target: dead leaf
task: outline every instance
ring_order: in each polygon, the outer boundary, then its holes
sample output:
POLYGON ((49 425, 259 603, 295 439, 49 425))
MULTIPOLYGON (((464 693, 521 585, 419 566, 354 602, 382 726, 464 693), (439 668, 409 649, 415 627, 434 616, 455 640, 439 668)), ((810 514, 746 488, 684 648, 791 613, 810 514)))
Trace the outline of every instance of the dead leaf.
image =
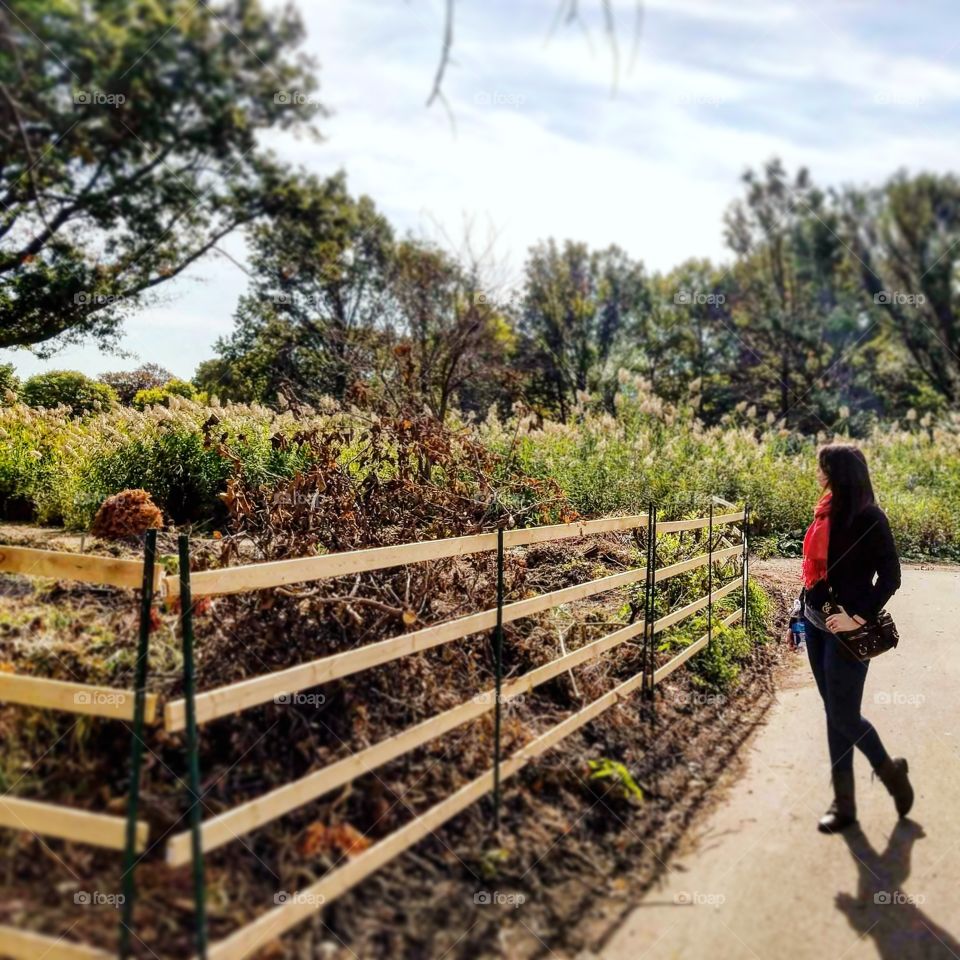
POLYGON ((314 822, 307 827, 300 845, 301 853, 305 856, 312 856, 337 851, 348 856, 353 856, 366 850, 372 842, 347 822, 329 827, 319 822, 314 822))

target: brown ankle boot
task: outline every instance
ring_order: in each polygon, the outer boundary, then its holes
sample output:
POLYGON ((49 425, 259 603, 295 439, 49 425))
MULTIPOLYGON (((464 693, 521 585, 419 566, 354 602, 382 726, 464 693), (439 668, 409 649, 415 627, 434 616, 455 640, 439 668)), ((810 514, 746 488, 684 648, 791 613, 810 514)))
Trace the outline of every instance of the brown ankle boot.
POLYGON ((914 803, 914 792, 908 777, 908 765, 905 758, 887 758, 875 771, 893 798, 899 817, 906 817, 914 803))
POLYGON ((854 787, 853 771, 834 771, 832 777, 834 792, 834 800, 827 812, 820 820, 817 828, 822 832, 830 834, 838 832, 857 822, 854 787))

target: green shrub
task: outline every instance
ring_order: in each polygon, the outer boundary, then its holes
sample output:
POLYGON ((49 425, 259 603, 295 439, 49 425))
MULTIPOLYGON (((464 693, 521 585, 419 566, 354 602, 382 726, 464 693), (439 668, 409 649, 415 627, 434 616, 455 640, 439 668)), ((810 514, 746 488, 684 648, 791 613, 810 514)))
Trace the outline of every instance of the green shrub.
MULTIPOLYGON (((695 685, 713 692, 723 692, 730 689, 738 680, 742 664, 750 658, 755 645, 766 642, 769 638, 770 597, 759 583, 751 579, 748 586, 747 603, 747 629, 741 620, 728 626, 722 623, 723 619, 741 607, 742 597, 739 589, 722 599, 714 606, 712 642, 690 660, 695 685)), ((684 621, 661 637, 658 647, 661 653, 678 653, 707 634, 708 620, 705 610, 684 621)), ((683 576, 666 582, 683 591, 684 596, 679 603, 670 599, 663 587, 658 588, 664 608, 658 609, 657 616, 662 616, 668 607, 675 609, 683 603, 707 594, 707 581, 705 568, 697 568, 683 576)), ((720 582, 728 582, 737 572, 728 572, 719 577, 720 582)))
POLYGON ((695 684, 711 691, 720 692, 726 691, 734 686, 739 677, 741 664, 749 658, 752 648, 752 644, 747 632, 741 625, 725 626, 719 623, 714 626, 712 642, 692 659, 691 664, 695 684))
POLYGON ((293 416, 250 406, 209 407, 174 398, 171 407, 156 406, 142 412, 121 406, 82 421, 71 417, 65 408, 41 412, 22 404, 0 409, 0 510, 22 517, 24 501, 40 523, 63 523, 73 529, 86 529, 105 498, 128 488, 146 489, 166 515, 174 521, 214 522, 222 516, 222 500, 226 479, 237 468, 257 484, 293 475, 304 464, 301 445, 275 442, 277 437, 295 435, 300 426, 293 416), (207 437, 202 427, 212 419, 216 424, 207 437))
POLYGON ((40 493, 56 456, 55 452, 69 431, 71 421, 65 407, 52 411, 35 410, 22 404, 0 408, 0 512, 4 518, 16 520, 31 519, 36 515, 40 493))
POLYGON ((200 395, 192 383, 173 377, 161 385, 139 390, 135 395, 132 402, 134 407, 139 410, 143 410, 149 406, 159 404, 167 405, 170 398, 175 396, 203 403, 206 403, 206 394, 200 395))
POLYGON ((747 623, 750 636, 757 642, 765 642, 770 639, 770 618, 772 611, 772 603, 770 597, 761 585, 751 577, 748 584, 747 601, 747 623))
POLYGON ((116 405, 117 396, 114 390, 107 385, 94 380, 77 371, 51 371, 32 376, 23 385, 20 397, 30 407, 52 409, 61 406, 68 408, 73 416, 82 417, 116 405))

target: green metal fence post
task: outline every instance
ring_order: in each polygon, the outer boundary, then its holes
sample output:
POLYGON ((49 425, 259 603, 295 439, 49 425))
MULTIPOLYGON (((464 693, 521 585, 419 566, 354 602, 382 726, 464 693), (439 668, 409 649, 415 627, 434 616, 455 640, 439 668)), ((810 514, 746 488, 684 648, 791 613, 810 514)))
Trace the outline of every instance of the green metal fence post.
POLYGON ((181 534, 178 541, 179 555, 180 607, 181 630, 184 670, 188 766, 188 783, 190 794, 190 808, 189 813, 192 847, 192 869, 194 890, 197 952, 201 960, 207 960, 207 942, 204 865, 202 843, 202 799, 200 779, 198 739, 195 704, 195 688, 193 610, 190 576, 190 559, 189 538, 187 534, 181 534))
POLYGON ((643 602, 642 667, 644 676, 641 691, 644 698, 648 697, 649 675, 650 607, 651 553, 650 546, 652 522, 652 505, 648 503, 645 548, 645 569, 643 602))
POLYGON ((654 695, 654 674, 655 664, 654 645, 656 558, 656 538, 657 508, 652 501, 648 507, 646 588, 645 605, 645 645, 644 668, 647 675, 646 689, 648 698, 652 699, 654 695))
POLYGON ((749 559, 748 528, 750 517, 750 512, 749 503, 745 501, 744 508, 744 515, 742 539, 743 546, 742 569, 743 588, 742 593, 743 598, 742 603, 743 613, 742 617, 744 629, 748 630, 748 596, 749 574, 749 559))
POLYGON ((123 898, 119 936, 119 958, 125 960, 129 956, 136 888, 135 883, 137 821, 139 808, 140 782, 144 744, 143 737, 149 645, 153 599, 157 530, 151 529, 146 531, 144 543, 144 564, 141 590, 138 645, 135 666, 133 731, 131 741, 130 774, 122 881, 123 898))
POLYGON ((501 731, 502 711, 501 696, 502 674, 504 578, 504 531, 502 522, 497 531, 497 586, 496 590, 497 602, 496 624, 494 638, 495 689, 494 770, 494 791, 493 789, 495 830, 499 836, 501 807, 500 766, 501 762, 501 731))

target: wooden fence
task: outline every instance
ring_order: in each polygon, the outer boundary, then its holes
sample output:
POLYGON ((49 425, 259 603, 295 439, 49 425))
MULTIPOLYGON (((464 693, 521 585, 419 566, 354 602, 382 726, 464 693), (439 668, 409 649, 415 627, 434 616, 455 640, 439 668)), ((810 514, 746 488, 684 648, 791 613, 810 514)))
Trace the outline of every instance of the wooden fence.
MULTIPOLYGON (((217 960, 241 960, 309 917, 483 796, 493 793, 498 811, 500 784, 581 727, 635 691, 647 692, 712 642, 714 604, 735 591, 741 591, 741 607, 719 621, 728 626, 745 617, 748 576, 748 509, 659 523, 655 506, 645 514, 558 525, 504 530, 475 535, 191 573, 187 539, 181 536, 180 575, 162 577, 135 561, 106 561, 112 568, 99 567, 92 557, 37 560, 45 574, 91 580, 109 574, 118 585, 130 586, 139 575, 145 600, 154 591, 179 598, 184 649, 185 695, 164 705, 163 721, 166 731, 186 731, 191 800, 189 829, 169 837, 165 854, 169 865, 192 864, 197 915, 197 954, 217 960), (338 761, 203 821, 198 762, 198 729, 204 724, 397 659, 487 631, 495 633, 495 686, 466 701, 338 761), (269 674, 199 693, 193 688, 193 598, 259 590, 468 555, 497 550, 497 606, 269 674), (489 770, 331 872, 229 936, 207 946, 205 916, 204 855, 491 711, 495 714, 496 752, 489 770), (644 613, 640 619, 505 683, 502 674, 503 624, 619 588, 644 585, 644 613), (550 541, 646 529, 647 556, 644 566, 518 601, 503 602, 504 551, 550 541), (500 757, 500 716, 502 705, 571 669, 597 659, 622 644, 640 638, 643 645, 643 669, 505 758, 500 757), (708 571, 708 594, 658 618, 654 615, 657 584, 704 565, 708 571), (655 665, 655 635, 706 609, 708 631, 665 664, 655 665), (661 534, 703 529, 708 544, 705 553, 658 568, 656 538, 661 534), (714 551, 714 533, 719 527, 742 522, 741 542, 714 551), (713 583, 714 565, 738 557, 742 560, 739 575, 715 589, 713 583)), ((0 674, 0 698, 35 706, 60 707, 77 694, 87 693, 83 707, 104 703, 100 687, 77 692, 73 684, 0 674)), ((140 722, 153 721, 158 705, 138 685, 136 691, 120 691, 98 715, 135 719, 141 702, 140 722)), ((122 835, 123 817, 116 823, 76 823, 70 839, 97 836, 114 847, 122 835)), ((0 927, 0 952, 16 958, 36 955, 18 945, 36 937, 0 927)), ((107 956, 90 948, 50 940, 48 960, 107 956)), ((19 548, 0 548, 0 570, 33 571, 19 548)), ((0 825, 11 825, 16 805, 33 802, 0 800, 0 825)), ((45 823, 42 812, 21 808, 24 828, 45 823)), ((146 832, 135 834, 139 844, 145 842, 146 832)))
MULTIPOLYGON (((130 767, 131 783, 125 817, 79 810, 56 804, 5 795, 0 796, 0 827, 26 832, 39 837, 52 837, 124 852, 123 897, 118 956, 125 958, 129 952, 134 894, 134 870, 138 855, 145 851, 150 831, 147 823, 138 820, 140 773, 144 727, 157 721, 157 696, 146 692, 150 613, 154 591, 159 588, 162 570, 155 565, 156 530, 147 533, 144 561, 124 560, 0 545, 0 571, 35 577, 49 577, 122 587, 139 587, 141 591, 140 627, 133 689, 120 689, 0 672, 0 701, 44 709, 132 722, 130 767)), ((0 924, 0 954, 18 960, 111 960, 113 953, 0 924)))

